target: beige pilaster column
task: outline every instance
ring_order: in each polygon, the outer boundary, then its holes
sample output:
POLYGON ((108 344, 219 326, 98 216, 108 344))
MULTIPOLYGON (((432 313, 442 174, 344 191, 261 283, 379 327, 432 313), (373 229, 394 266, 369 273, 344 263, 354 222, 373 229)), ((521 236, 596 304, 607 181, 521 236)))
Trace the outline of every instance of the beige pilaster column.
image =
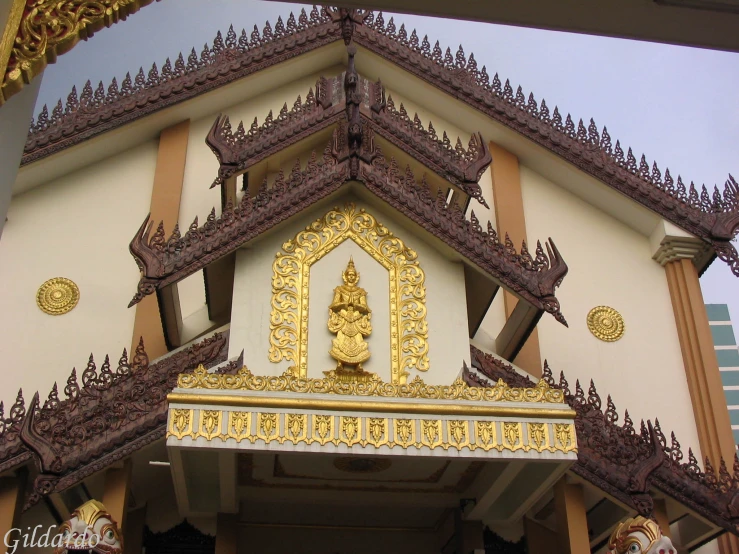
MULTIPOLYGON (((728 469, 732 470, 735 447, 732 430, 711 333, 695 262, 702 263, 708 254, 706 244, 665 222, 656 230, 651 239, 654 249, 654 259, 665 268, 688 386, 702 455, 709 457, 714 468, 718 470, 722 457, 727 463, 728 469)), ((739 554, 739 541, 737 537, 726 534, 718 540, 722 554, 739 554)))
POLYGON ((708 319, 695 262, 701 263, 708 254, 706 244, 667 223, 663 224, 651 238, 654 251, 654 259, 665 268, 685 370, 702 454, 710 458, 713 466, 718 469, 721 457, 726 460, 729 470, 733 467, 735 448, 730 421, 708 319))
MULTIPOLYGON (((22 511, 28 471, 23 467, 15 476, 9 476, 0 478, 0 541, 4 538, 11 529, 15 528, 19 528, 20 518, 22 511)), ((10 535, 9 539, 21 538, 10 535)))
POLYGON ((113 467, 108 468, 105 473, 105 478, 102 502, 118 526, 122 533, 125 533, 127 509, 128 500, 130 491, 131 471, 132 465, 130 459, 127 459, 120 468, 113 467))
POLYGON ((558 535, 546 527, 527 517, 524 517, 524 531, 528 553, 531 554, 561 554, 558 545, 559 539, 558 535))
MULTIPOLYGON (((168 236, 178 221, 183 184, 189 134, 190 120, 186 120, 161 131, 150 208, 151 218, 155 226, 163 220, 165 232, 168 236)), ((131 352, 134 353, 139 340, 143 336, 147 353, 150 361, 167 353, 168 349, 164 338, 157 296, 152 294, 147 296, 136 306, 131 352)))
POLYGON ((554 492, 558 539, 561 554, 590 554, 590 545, 582 485, 567 483, 565 476, 554 486, 554 492))
MULTIPOLYGON (((494 205, 497 231, 502 240, 507 232, 517 249, 521 248, 522 242, 527 239, 518 157, 492 142, 489 146, 493 161, 491 165, 494 205)), ((538 335, 538 330, 535 328, 513 362, 520 367, 535 377, 541 377, 542 367, 538 335)), ((504 290, 504 303, 506 318, 510 317, 518 301, 517 297, 504 290)))
POLYGON ((238 530, 239 514, 235 514, 217 513, 215 554, 237 554, 238 546, 238 530))

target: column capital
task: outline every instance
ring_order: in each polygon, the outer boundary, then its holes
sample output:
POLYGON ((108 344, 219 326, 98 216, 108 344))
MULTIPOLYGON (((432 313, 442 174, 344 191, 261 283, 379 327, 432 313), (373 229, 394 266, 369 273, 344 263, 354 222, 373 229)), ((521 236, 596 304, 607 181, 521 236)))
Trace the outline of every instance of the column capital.
POLYGON ((680 259, 691 259, 697 268, 702 268, 708 263, 712 256, 711 246, 704 241, 686 232, 669 222, 661 220, 650 236, 650 243, 653 259, 662 266, 680 259))

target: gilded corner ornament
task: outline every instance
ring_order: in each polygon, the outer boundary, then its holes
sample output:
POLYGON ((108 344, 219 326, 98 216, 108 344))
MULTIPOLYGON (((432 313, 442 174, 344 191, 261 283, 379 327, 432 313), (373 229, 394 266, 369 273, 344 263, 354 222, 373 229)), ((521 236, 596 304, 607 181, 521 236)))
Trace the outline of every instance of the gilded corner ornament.
POLYGON ((0 65, 3 71, 3 79, 0 91, 0 105, 30 82, 44 70, 47 64, 55 62, 58 55, 63 54, 70 50, 81 40, 85 40, 104 27, 109 27, 134 13, 155 0, 70 0, 62 2, 55 0, 28 0, 24 2, 15 1, 14 5, 21 5, 22 10, 8 21, 0 42, 0 65))
POLYGON ((36 301, 39 308, 46 313, 50 315, 62 315, 67 313, 73 309, 78 303, 80 296, 80 292, 78 287, 74 282, 69 279, 61 277, 55 277, 44 282, 39 288, 36 295, 36 301))
POLYGON ((625 325, 624 320, 621 314, 613 308, 606 306, 597 306, 590 311, 587 316, 587 325, 592 334, 602 341, 609 342, 614 342, 620 339, 623 335, 625 331, 625 325))
POLYGON ((410 370, 425 371, 429 370, 425 275, 417 259, 417 253, 408 247, 370 214, 348 202, 343 208, 335 208, 316 220, 292 239, 284 243, 273 264, 269 360, 275 364, 284 360, 293 362, 300 377, 307 378, 308 316, 311 266, 346 240, 352 240, 388 271, 389 283, 391 362, 391 383, 406 383, 410 370))

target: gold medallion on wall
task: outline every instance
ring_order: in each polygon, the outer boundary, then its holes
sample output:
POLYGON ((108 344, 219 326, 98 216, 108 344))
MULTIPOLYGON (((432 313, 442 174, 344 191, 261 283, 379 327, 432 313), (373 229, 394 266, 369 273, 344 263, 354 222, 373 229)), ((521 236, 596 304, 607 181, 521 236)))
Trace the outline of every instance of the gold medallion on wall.
POLYGON ((80 293, 79 289, 75 283, 69 279, 61 277, 56 277, 46 281, 39 287, 36 297, 37 305, 41 310, 50 315, 62 315, 67 313, 73 309, 77 304, 80 297, 80 293))
POLYGON ((354 204, 348 203, 342 209, 334 208, 284 244, 273 264, 269 360, 274 363, 286 360, 294 362, 297 375, 307 377, 308 314, 311 266, 346 240, 352 240, 389 272, 391 378, 393 383, 405 383, 411 369, 425 371, 429 370, 426 306, 425 274, 418 262, 416 252, 408 247, 364 209, 357 210, 354 204))
POLYGON ((620 313, 611 307, 605 306, 598 306, 589 311, 587 318, 587 325, 592 334, 603 341, 610 342, 614 342, 620 339, 623 335, 625 331, 625 325, 624 320, 620 313))

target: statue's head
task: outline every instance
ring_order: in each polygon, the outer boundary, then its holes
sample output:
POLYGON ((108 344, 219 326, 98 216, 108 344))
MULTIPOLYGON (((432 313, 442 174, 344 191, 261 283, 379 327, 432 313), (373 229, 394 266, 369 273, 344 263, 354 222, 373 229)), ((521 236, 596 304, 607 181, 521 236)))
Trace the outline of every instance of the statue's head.
POLYGON ((625 521, 618 526, 609 539, 608 554, 676 554, 676 550, 669 537, 663 536, 658 524, 654 521, 640 516, 625 521))
POLYGON ((122 540, 118 526, 106 509, 103 504, 95 500, 90 500, 75 510, 68 521, 64 522, 60 527, 60 533, 62 537, 61 545, 55 549, 55 554, 69 554, 79 551, 100 554, 122 554, 122 540))
POLYGON ((347 267, 343 273, 343 280, 345 284, 352 286, 357 284, 359 280, 359 273, 357 272, 352 258, 351 257, 347 267))

